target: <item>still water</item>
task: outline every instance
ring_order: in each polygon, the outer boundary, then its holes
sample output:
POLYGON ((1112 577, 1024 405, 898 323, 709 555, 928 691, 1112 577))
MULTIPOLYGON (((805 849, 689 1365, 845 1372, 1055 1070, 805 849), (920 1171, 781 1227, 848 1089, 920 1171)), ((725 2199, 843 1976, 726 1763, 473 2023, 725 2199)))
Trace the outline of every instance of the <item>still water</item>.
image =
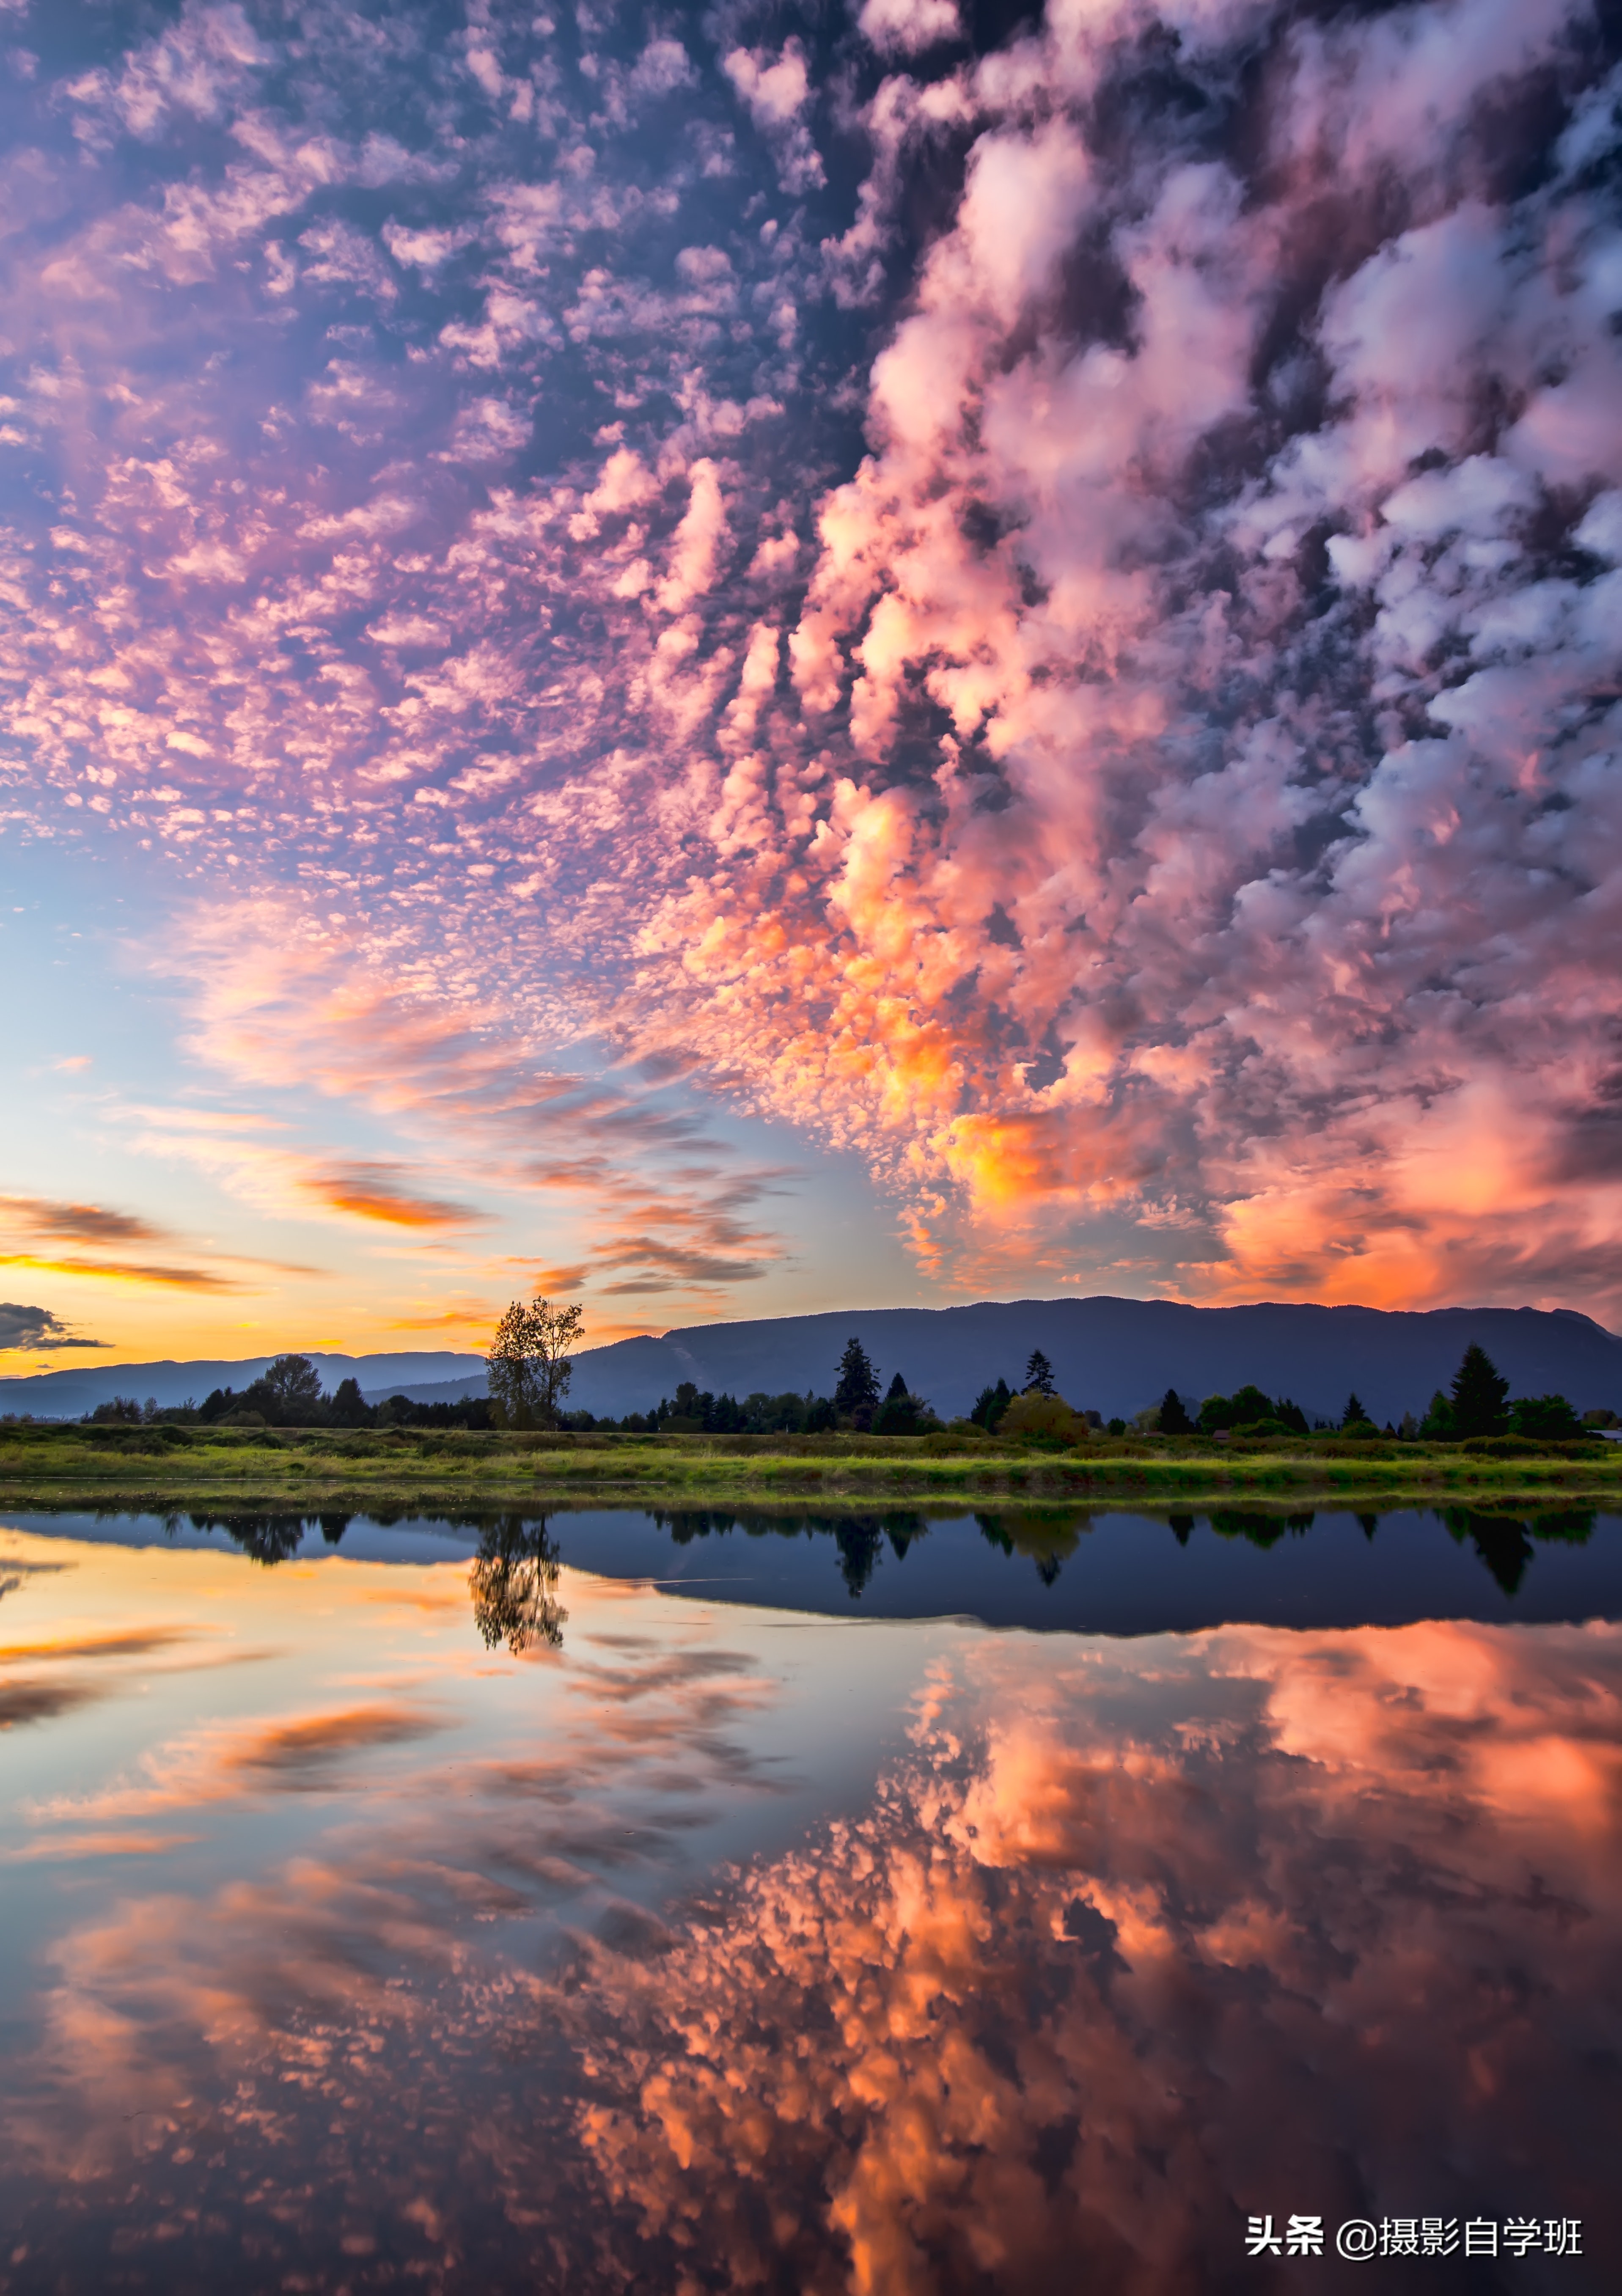
POLYGON ((277 1518, 0 1517, 0 2291, 727 2290, 928 2296, 937 2292, 1611 2289, 1620 2284, 1622 1521, 1592 1516, 895 1513, 862 1519, 602 1513, 439 1523, 277 1518), (1353 2225, 1377 2243, 1366 2263, 1334 2253, 1353 2225))

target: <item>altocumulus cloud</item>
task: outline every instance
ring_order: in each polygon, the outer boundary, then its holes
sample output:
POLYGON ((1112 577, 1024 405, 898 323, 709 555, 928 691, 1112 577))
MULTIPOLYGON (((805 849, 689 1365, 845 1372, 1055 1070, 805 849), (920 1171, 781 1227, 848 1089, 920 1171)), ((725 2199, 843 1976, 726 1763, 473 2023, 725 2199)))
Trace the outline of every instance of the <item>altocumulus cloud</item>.
POLYGON ((481 996, 537 1045, 587 1029, 864 1156, 926 1267, 965 1284, 1031 1276, 1212 1297, 1622 1299, 1622 1021, 1613 956, 1621 832, 1622 358, 1615 39, 1585 0, 1470 0, 1315 15, 1249 0, 1050 8, 977 49, 945 0, 825 11, 725 4, 697 24, 628 6, 588 24, 480 4, 463 17, 317 4, 193 6, 124 51, 85 9, 27 19, 38 70, 4 92, 12 208, 0 448, 12 461, 0 806, 12 833, 166 855, 179 900, 298 905, 368 979, 384 962, 426 1009, 481 996))

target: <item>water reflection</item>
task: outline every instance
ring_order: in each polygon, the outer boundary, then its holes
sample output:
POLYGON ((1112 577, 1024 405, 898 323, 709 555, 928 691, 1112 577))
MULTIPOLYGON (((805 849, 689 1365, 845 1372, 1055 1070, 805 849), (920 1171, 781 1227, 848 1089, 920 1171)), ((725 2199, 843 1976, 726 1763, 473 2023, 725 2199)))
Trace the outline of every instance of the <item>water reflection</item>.
POLYGON ((225 1538, 262 1569, 334 1557, 475 1560, 475 1628, 488 1648, 556 1649, 566 1621, 553 1609, 558 1564, 669 1586, 699 1598, 865 1617, 971 1616, 991 1624, 1097 1633, 1190 1630, 1243 1620, 1306 1626, 1455 1616, 1528 1620, 1622 1616, 1622 1520, 1579 1505, 1495 1513, 1459 1506, 1348 1511, 1259 1505, 1127 1512, 1089 1505, 930 1507, 558 1508, 547 1517, 470 1507, 429 1521, 398 1509, 355 1513, 329 1505, 321 1513, 259 1511, 156 1517, 67 1514, 69 1521, 109 1523, 111 1537, 161 1538, 177 1546, 225 1538))
MULTIPOLYGON (((1622 1627, 1442 1621, 1304 1631, 1244 1626, 1135 1641, 799 1621, 563 1575, 548 1525, 513 1516, 485 1524, 474 1568, 480 1633, 468 1632, 466 1566, 408 1571, 345 1561, 250 1579, 234 1557, 74 1550, 78 1578, 17 1575, 15 1648, 70 1687, 78 1669, 139 1665, 112 1731, 150 1737, 20 1802, 5 1834, 12 1876, 73 1849, 0 2065, 0 2287, 49 2288, 758 2290, 826 2296, 1038 2296, 1076 2286, 1135 2296, 1297 2284, 1246 2276, 1241 2228, 1249 2212, 1583 2218, 1592 2264, 1528 2262, 1505 2286, 1604 2286, 1622 2227, 1610 2153, 1622 1946, 1622 1627), (225 1622, 247 1585, 290 1651, 283 1674, 153 1673, 154 1652, 215 1650, 187 1588, 206 1571, 225 1622), (567 1593, 569 1644, 545 1668, 509 1657, 544 1644, 567 1593), (86 1632, 102 1569, 113 1640, 86 1632), (184 1846, 242 1816, 209 1863, 184 1846)), ((861 1532, 922 1569, 936 1536, 868 1517, 861 1532)), ((1388 2260, 1380 2289, 1435 2288, 1437 2267, 1388 2260)), ((7 1744, 38 1763, 62 1717, 33 1721, 7 1744)), ((1043 1523, 1005 1515, 1001 1534, 1040 1549, 1043 1523)), ((1241 1531, 1222 1554, 1277 1566, 1241 1531)))
MULTIPOLYGON (((252 1512, 226 1514, 192 1514, 189 1519, 193 1528, 202 1531, 222 1530, 251 1561, 267 1567, 287 1561, 300 1550, 305 1537, 306 1519, 302 1513, 252 1512)), ((311 1522, 324 1530, 324 1518, 315 1517, 311 1522)))
POLYGON ((1462 1544, 1467 1538, 1504 1593, 1513 1595, 1519 1588, 1535 1553, 1533 1541, 1560 1541, 1580 1546, 1592 1537, 1596 1519, 1595 1510, 1574 1508, 1547 1512, 1527 1518, 1487 1513, 1457 1507, 1443 1509, 1441 1517, 1454 1538, 1462 1544))
MULTIPOLYGON (((588 2026, 599 2098, 579 2123, 587 2154, 650 2238, 669 2241, 706 2284, 900 2290, 1094 2286, 1143 2292, 1241 2285, 1238 2210, 1358 2213, 1586 2212, 1592 2254, 1621 2230, 1601 2128, 1614 2066, 1579 2040, 1617 2002, 1618 1640, 1446 1627, 1305 1640, 1228 1633, 1200 1653, 1157 1649, 1153 1685, 1083 1660, 1033 1670, 1028 1652, 985 1651, 938 1668, 921 1703, 915 1758, 888 1781, 872 1812, 791 1858, 754 1868, 652 1967, 596 1965, 588 2026)), ((1389 2262, 1380 2287, 1431 2284, 1389 2262)))
POLYGON ((486 1648, 504 1647, 517 1656, 536 1646, 560 1650, 568 1615, 557 1597, 560 1560, 557 1546, 549 1534, 545 1517, 535 1521, 509 1513, 485 1525, 470 1576, 474 1620, 486 1648))

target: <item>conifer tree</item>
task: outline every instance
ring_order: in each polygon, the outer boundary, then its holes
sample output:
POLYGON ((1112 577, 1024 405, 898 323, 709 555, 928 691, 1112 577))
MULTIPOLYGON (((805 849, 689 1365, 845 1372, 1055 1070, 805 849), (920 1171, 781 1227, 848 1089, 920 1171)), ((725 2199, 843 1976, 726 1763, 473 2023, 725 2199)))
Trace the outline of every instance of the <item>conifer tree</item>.
POLYGON ((1190 1434, 1196 1431, 1176 1389, 1169 1386, 1159 1407, 1159 1431, 1170 1435, 1190 1434))
POLYGON ((1032 1351, 1026 1368, 1023 1391, 1028 1393, 1035 1391, 1049 1397, 1056 1393, 1054 1377, 1050 1362, 1043 1351, 1038 1349, 1032 1351))
POLYGON ((1503 1433, 1508 1423, 1506 1405, 1509 1382, 1498 1374, 1495 1365, 1478 1344, 1468 1346, 1451 1389, 1454 1431, 1460 1438, 1489 1437, 1503 1433))
POLYGON ((1357 1424, 1368 1422, 1370 1415, 1354 1390, 1348 1397, 1340 1424, 1343 1431, 1357 1424))
POLYGON ((853 1336, 848 1342, 840 1361, 838 1382, 833 1399, 837 1412, 848 1416, 862 1410, 871 1411, 879 1400, 879 1380, 875 1370, 858 1338, 853 1336))
POLYGON ((972 1421, 987 1429, 988 1432, 994 1430, 1012 1400, 1012 1392, 1005 1380, 1000 1376, 995 1387, 987 1386, 982 1390, 970 1414, 972 1421))

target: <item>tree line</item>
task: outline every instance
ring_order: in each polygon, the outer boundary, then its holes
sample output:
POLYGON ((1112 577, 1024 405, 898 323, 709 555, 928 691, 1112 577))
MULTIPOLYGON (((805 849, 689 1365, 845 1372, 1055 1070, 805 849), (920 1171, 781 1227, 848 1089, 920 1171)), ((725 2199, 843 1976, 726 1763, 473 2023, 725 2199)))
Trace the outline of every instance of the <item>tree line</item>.
POLYGON ((438 1426, 487 1429, 495 1424, 488 1402, 481 1397, 457 1402, 421 1403, 401 1395, 391 1396, 376 1405, 368 1404, 353 1375, 344 1378, 330 1395, 324 1389, 319 1370, 306 1357, 290 1354, 279 1357, 242 1390, 217 1386, 200 1405, 191 1399, 176 1406, 117 1396, 85 1415, 85 1423, 152 1423, 354 1429, 391 1425, 438 1426))
POLYGON ((487 1397, 425 1404, 397 1395, 370 1406, 351 1375, 328 1396, 315 1365, 300 1356, 284 1354, 241 1391, 217 1387, 200 1404, 165 1408, 118 1396, 87 1415, 90 1421, 355 1428, 396 1425, 470 1429, 552 1429, 644 1433, 920 1435, 935 1431, 1083 1438, 1088 1430, 1189 1437, 1267 1439, 1333 1433, 1342 1437, 1451 1441, 1509 1435, 1536 1441, 1570 1441, 1618 1422, 1611 1410, 1578 1413, 1562 1394, 1511 1398, 1508 1382, 1479 1344, 1468 1347, 1448 1391, 1437 1390, 1422 1415, 1405 1413, 1400 1425, 1378 1426, 1354 1391, 1336 1422, 1312 1417, 1288 1396, 1271 1397, 1251 1382, 1196 1403, 1168 1385, 1161 1399, 1128 1421, 1070 1406, 1059 1395, 1052 1365, 1041 1349, 1032 1349, 1017 1390, 1003 1376, 983 1387, 967 1417, 946 1423, 897 1370, 887 1388, 859 1338, 848 1340, 836 1366, 831 1393, 714 1393, 687 1381, 648 1411, 615 1418, 563 1407, 584 1321, 581 1307, 514 1301, 501 1320, 487 1363, 487 1397))

